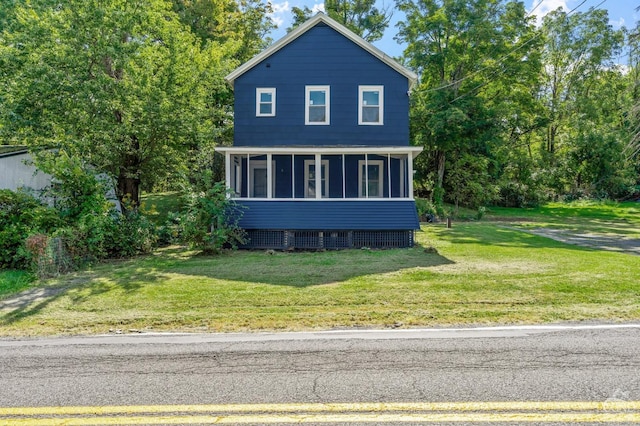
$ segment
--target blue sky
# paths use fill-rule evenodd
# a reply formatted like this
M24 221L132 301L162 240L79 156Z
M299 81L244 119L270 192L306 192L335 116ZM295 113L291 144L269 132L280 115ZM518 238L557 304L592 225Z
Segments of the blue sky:
M545 14L560 7L568 11L577 7L576 11L587 12L591 7L608 10L611 25L616 29L622 26L629 28L635 27L636 21L640 20L640 12L636 12L635 8L640 6L640 0L524 0L528 11L535 8L532 13L540 18ZM279 28L270 35L275 41L286 34L286 28L290 26L292 17L291 8L307 6L313 10L324 10L324 4L322 0L271 0L274 11L272 18ZM392 21L383 38L372 44L391 56L400 56L403 48L393 39L397 32L395 25L402 17L400 12L395 11ZM378 0L378 6L393 8L395 4L394 0Z

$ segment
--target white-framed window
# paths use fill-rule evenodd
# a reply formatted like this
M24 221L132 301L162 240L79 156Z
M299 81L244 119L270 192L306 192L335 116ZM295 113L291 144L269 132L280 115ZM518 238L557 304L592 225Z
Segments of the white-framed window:
M384 86L359 86L358 117L358 125L384 125Z
M304 161L304 184L305 192L304 194L305 198L316 198L316 181L317 177L315 159L309 159ZM329 164L329 160L321 160L321 173L320 177L321 181L321 197L324 198L328 197L329 189L329 179L328 174Z
M252 198L268 198L268 177L267 160L250 160L249 179L249 196ZM271 179L272 183L272 194L275 193L275 179ZM275 164L272 160L272 170L275 166Z
M366 198L370 198L383 197L384 179L383 181L384 164L384 160L358 160L358 167L359 197Z
M305 125L330 125L330 86L305 86Z
M256 117L271 117L275 116L276 112L276 88L256 88Z

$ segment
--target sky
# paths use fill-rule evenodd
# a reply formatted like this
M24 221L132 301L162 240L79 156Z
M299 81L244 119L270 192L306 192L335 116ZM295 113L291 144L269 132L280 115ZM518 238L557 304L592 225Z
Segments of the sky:
M640 12L636 12L635 8L640 6L640 0L524 0L527 9L537 16L539 20L547 13L561 7L568 12L574 9L578 12L587 12L590 8L607 9L609 13L610 23L616 30L622 26L632 28L640 18ZM279 28L271 33L271 37L276 41L286 34L286 28L290 26L292 19L291 8L307 6L314 11L324 11L324 3L320 0L271 0L274 12L272 18ZM400 57L403 49L394 39L398 29L394 26L402 17L400 11L395 11L391 23L383 38L373 44L391 57ZM394 0L378 0L377 6L393 8L395 4Z

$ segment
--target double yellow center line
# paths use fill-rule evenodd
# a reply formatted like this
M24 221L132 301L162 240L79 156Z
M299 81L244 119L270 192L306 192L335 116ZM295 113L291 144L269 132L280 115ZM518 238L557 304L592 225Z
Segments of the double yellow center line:
M593 402L568 401L564 402L454 402L432 403L312 403L264 404L174 405L78 407L16 407L0 408L0 425L30 425L35 426L52 425L185 424L271 424L314 423L442 423L447 422L476 423L609 423L640 424L640 401L615 401Z

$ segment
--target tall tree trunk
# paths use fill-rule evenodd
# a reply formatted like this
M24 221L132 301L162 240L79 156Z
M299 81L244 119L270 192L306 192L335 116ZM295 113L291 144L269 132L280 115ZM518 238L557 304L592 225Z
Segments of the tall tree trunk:
M443 188L443 184L445 169L445 158L446 160L445 152L441 150L437 150L436 153L437 175L437 187Z
M140 179L131 174L123 168L118 177L118 197L124 210L129 209L136 209L139 205L139 193Z
M131 136L131 142L130 151L124 156L118 177L118 196L124 209L129 208L137 209L139 205L140 199L139 186L140 188L140 168L141 162L139 154L140 146L139 142L136 136Z

